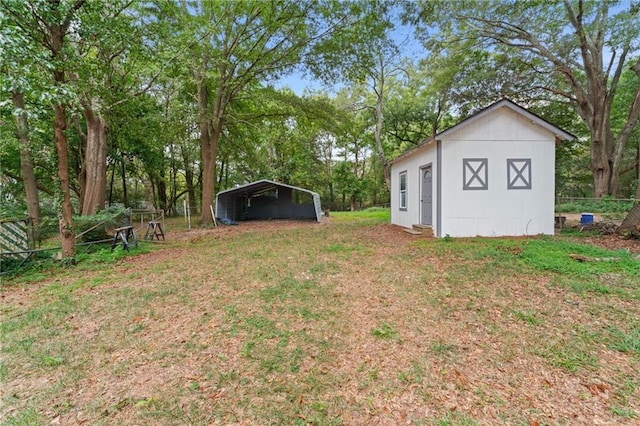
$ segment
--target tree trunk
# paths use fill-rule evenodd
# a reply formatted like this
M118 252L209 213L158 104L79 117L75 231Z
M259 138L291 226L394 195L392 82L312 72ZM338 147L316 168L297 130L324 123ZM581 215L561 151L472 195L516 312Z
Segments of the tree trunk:
M202 78L198 83L198 104L200 115L199 125L201 134L200 137L201 144L202 166L203 178L202 176L201 212L200 225L208 224L213 222L210 206L214 207L214 197L216 182L216 166L219 144L223 122L222 117L224 113L225 103L223 99L223 83L221 80L215 98L210 120L207 113L208 97L208 90L205 82Z
M208 210L208 203L212 202L212 197L208 197L204 194L212 193L213 189L211 180L210 159L211 144L210 146L210 129L207 111L208 103L208 90L203 74L198 79L197 85L198 95L198 103L199 121L202 173L203 173L202 184L202 197L200 225L208 222L207 218Z
M151 188L152 202L155 209L159 208L158 198L157 196L156 185L152 176L149 176L149 180L151 185Z
M214 117L213 127L210 138L207 144L207 148L203 150L203 176L202 193L201 216L200 223L205 224L212 223L213 219L211 213L210 208L214 203L214 198L216 179L216 164L218 151L218 147L221 134L220 124L222 120Z
M75 238L73 220L73 212L71 203L68 168L68 143L66 133L66 114L64 105L57 105L54 107L55 113L54 132L56 144L56 149L58 160L58 177L62 194L61 213L59 217L59 226L61 238L62 260L68 262L75 263ZM61 82L64 78L62 72L56 70L56 81Z
M593 192L595 198L600 198L609 194L609 185L611 177L611 169L608 155L606 151L606 143L601 140L593 140L591 146L591 161L590 166L593 176Z
M618 197L619 193L619 185L620 177L622 172L622 168L624 152L626 146L626 142L622 144L616 143L615 137L611 133L609 137L612 142L609 144L614 148L611 157L611 175L609 183L609 194L614 197Z
M73 217L73 210L71 200L69 174L68 141L66 131L67 127L65 106L61 103L54 106L55 119L54 120L54 135L56 146L58 172L58 176L62 198L61 209L59 217L59 226L61 241L62 261L66 263L75 264L75 239ZM49 24L50 49L52 58L58 67L66 29L62 28L59 24ZM65 74L63 69L57 68L53 71L55 86L61 86L65 81Z
M122 155L121 160L121 179L122 183L123 199L123 203L126 208L128 204L128 197L126 179L126 164L125 157L126 156Z
M203 156L203 177L201 211L200 225L208 224L212 222L211 214L208 207L213 204L213 195L215 179L215 165L211 160L211 156L209 155L206 157ZM207 152L211 151L207 148Z
M220 169L218 172L220 173L218 178L218 182L217 184L219 188L222 184L223 180L225 177L226 171L225 166L226 168L226 162L224 158L221 161Z
M330 180L328 187L329 185L329 199L330 197L329 204L330 208L333 209L335 208L335 196L333 184Z
M615 147L613 160L614 170L612 184L611 186L617 193L620 170L622 163L624 150L630 137L640 118L640 85L638 84L634 97L632 101L625 125L624 126L615 139L611 134L612 143ZM639 83L640 81L640 59L639 57L630 69L635 73Z
M172 205L169 205L167 199L166 186L166 182L164 177L164 173L158 173L157 176L156 185L158 200L158 207L162 210L170 210L175 211L175 200L172 201Z
M160 178L164 187L165 201L165 207L162 209L170 209L174 212L176 207L177 181L178 170L177 163L175 156L174 144L172 142L170 145L170 198L168 198L172 201L168 204L166 200L166 183L164 171L160 173Z
M87 137L86 133L81 127L78 116L74 116L73 119L79 141L77 145L77 150L71 151L70 159L71 169L77 178L78 185L77 192L79 199L79 205L82 207L84 203L84 192L86 188L86 169L84 165L85 157L84 153L87 145Z
M16 116L17 134L20 144L20 161L22 178L26 197L28 214L32 221L34 229L37 230L40 223L40 213L39 200L36 179L35 179L33 159L31 153L30 146L28 120L27 115L24 109L24 96L21 92L14 91L12 94L13 104L15 108L20 110Z
M223 169L223 175L221 175L221 178L223 178L223 180L220 185L222 185L222 182L224 182L224 186L225 188L229 188L229 181L228 183L229 175L229 169L228 164L226 168L225 166Z
M637 156L636 177L637 179L636 186L635 200L640 200L640 141L639 141L637 149Z
M383 126L384 122L383 108L384 104L384 91L385 79L383 58L380 61L380 73L378 77L374 79L374 89L376 93L375 118L376 121L375 126L374 136L379 158L383 168L385 183L388 190L390 190L391 182L389 166L388 166L381 139L382 139Z
M187 190L189 201L189 206L192 212L196 210L196 196L194 184L194 176L193 167L186 150L185 147L182 147L182 153L183 165L185 172L185 183Z
M82 210L82 215L93 215L99 210L104 209L106 200L107 166L107 128L106 123L102 116L94 110L90 105L86 104L84 107L84 114L87 126L87 142L84 165L85 186Z
M188 196L189 196L189 206L192 211L196 211L196 193L194 184L194 180L193 171L189 170L186 174L185 178Z
M109 185L109 194L108 205L111 206L113 202L113 190L116 167L116 164L114 163L112 168L112 172Z

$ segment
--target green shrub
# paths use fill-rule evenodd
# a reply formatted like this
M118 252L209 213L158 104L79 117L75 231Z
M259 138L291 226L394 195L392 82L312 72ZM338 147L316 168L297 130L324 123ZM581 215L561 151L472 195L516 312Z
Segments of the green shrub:
M626 213L632 209L634 202L632 201L624 201L608 198L607 197L598 200L590 199L581 200L563 201L556 204L555 211L559 213L579 213L586 212L609 213Z
M128 224L130 213L128 209L117 206L112 206L94 215L86 216L74 216L74 222L76 235L82 235L79 241L86 242L102 240L111 237L109 230L115 228Z

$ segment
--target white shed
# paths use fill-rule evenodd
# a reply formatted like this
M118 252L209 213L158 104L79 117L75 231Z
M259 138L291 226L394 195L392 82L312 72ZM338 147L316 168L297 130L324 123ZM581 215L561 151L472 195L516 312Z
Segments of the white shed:
M555 147L560 141L574 139L573 135L553 125L509 100L502 99L454 126L425 141L391 161L391 223L408 228L419 225L430 228L437 237L509 236L554 234Z

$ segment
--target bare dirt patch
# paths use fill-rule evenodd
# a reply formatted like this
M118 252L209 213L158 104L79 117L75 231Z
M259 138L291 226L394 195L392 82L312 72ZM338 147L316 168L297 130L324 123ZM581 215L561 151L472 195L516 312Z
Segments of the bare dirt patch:
M582 242L614 251L619 250L624 250L636 254L640 254L640 240L631 238L627 238L616 235L601 235L594 237L589 237L582 239Z

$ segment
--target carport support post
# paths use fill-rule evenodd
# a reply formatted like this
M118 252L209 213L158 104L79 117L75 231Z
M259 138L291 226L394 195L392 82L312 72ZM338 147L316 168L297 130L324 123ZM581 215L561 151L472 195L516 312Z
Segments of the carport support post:
M216 227L218 226L217 223L214 212L212 205L210 205L210 208L211 212L214 225Z

